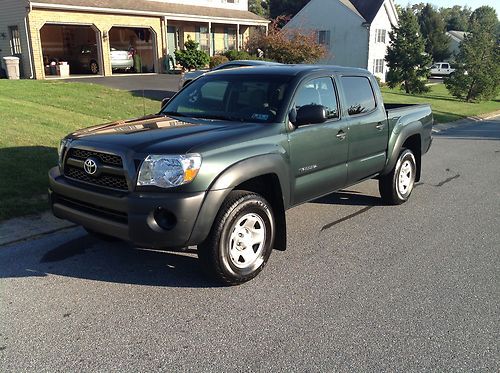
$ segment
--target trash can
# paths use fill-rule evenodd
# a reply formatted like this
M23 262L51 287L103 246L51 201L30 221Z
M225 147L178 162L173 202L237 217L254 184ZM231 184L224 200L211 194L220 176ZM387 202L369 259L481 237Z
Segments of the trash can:
M6 70L8 79L20 79L19 61L19 57L15 57L11 56L13 57L3 57L4 62L6 66Z

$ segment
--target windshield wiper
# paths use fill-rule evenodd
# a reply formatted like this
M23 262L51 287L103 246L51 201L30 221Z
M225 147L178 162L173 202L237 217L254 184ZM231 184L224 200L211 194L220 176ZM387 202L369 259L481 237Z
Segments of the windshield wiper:
M183 117L187 116L183 114L178 112L172 111L165 111L160 113L160 114L167 115L182 117Z
M241 119L242 118L229 117L221 115L214 115L208 114L206 115L199 115L193 116L193 118L202 119L223 120L226 121L240 121Z

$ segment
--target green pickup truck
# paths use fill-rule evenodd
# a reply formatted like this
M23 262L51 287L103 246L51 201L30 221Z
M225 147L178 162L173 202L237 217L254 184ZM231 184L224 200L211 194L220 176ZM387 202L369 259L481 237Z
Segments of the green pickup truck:
M55 216L80 224L90 232L130 241L142 247L162 249L177 249L197 244L199 258L208 272L224 284L238 284L252 279L263 269L273 249L286 250L285 210L370 178L378 179L381 198L389 204L401 204L408 199L421 174L421 157L430 148L433 119L429 105L384 105L376 79L367 70L332 66L277 65L257 67L247 67L208 73L190 83L169 100L165 100L158 114L137 119L120 121L83 129L67 136L61 141L58 166L49 171L50 202Z

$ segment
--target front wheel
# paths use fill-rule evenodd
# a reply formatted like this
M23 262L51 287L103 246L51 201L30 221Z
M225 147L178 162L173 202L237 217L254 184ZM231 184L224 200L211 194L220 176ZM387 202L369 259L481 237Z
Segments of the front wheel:
M404 149L400 154L395 166L390 173L379 178L379 190L382 198L386 203L396 205L402 204L408 200L412 191L413 190L416 176L416 162L415 157L412 151L408 149Z
M91 61L90 66L90 70L93 75L94 73L94 75L99 73L99 66L97 62L95 61Z
M236 285L251 280L263 269L271 253L274 241L275 223L271 206L261 195L244 191L232 191L224 202L216 217L210 233L206 240L198 246L198 255L205 270L218 281L228 285Z

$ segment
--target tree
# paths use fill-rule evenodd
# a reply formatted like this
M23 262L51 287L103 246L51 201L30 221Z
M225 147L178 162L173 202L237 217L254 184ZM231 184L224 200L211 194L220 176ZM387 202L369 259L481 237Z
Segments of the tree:
M445 25L444 21L438 12L434 9L432 5L428 4L423 7L419 13L418 19L422 35L425 41L425 51L432 57L433 61L442 61L450 57L451 53L450 48L449 50L450 39L445 32Z
M469 20L472 12L470 7L464 6L463 9L460 5L456 5L450 8L441 8L440 13L446 25L446 30L448 31L452 30L461 31L467 31L468 25Z
M248 7L249 11L260 16L265 18L269 18L269 5L267 1L259 0L249 0L248 3Z
M458 67L452 76L445 81L446 86L450 93L456 97L468 101L478 101L495 98L498 93L500 86L500 49L498 43L498 28L499 24L496 12L492 7L486 6L482 6L474 11L470 19L468 26L468 32L460 47L460 51L457 57L457 61Z
M306 63L313 63L324 57L327 52L326 48L318 43L315 32L311 31L295 29L287 30L280 29L280 25L286 22L287 17L281 16L271 21L267 35L263 32L254 34L247 42L247 49L252 53L256 53L258 48L264 51L264 57L278 62L291 64Z
M391 41L387 51L386 60L389 68L389 72L387 78L388 85L393 88L400 84L405 89L406 93L421 93L429 90L425 84L425 80L429 74L428 66L431 62L430 58L425 52L425 45L419 29L417 19L411 8L407 7L401 11L399 22L399 27L394 27L392 31L389 33Z
M310 0L270 0L269 7L271 17L274 18L284 15L293 16L299 12Z
M205 52L198 49L200 44L192 40L188 38L184 45L186 50L176 50L175 53L176 61L184 68L189 70L202 68L208 65L210 61L209 55Z

